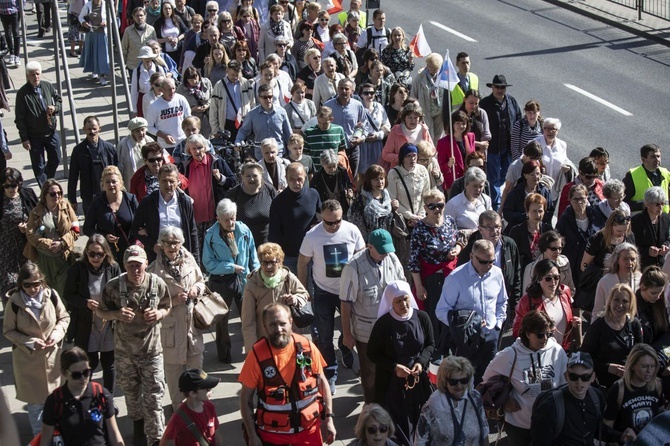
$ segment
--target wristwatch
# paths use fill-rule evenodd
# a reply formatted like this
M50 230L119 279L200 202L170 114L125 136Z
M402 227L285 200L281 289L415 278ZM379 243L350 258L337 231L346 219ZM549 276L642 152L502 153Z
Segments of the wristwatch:
M326 418L331 417L329 418L334 418L335 416L336 415L332 412L328 413L326 413L325 416Z

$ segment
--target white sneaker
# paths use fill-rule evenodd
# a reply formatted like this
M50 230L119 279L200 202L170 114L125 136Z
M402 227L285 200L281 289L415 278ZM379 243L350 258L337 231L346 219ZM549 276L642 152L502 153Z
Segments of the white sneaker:
M91 77L92 80L98 80L99 76L96 74L92 74Z
M101 76L100 79L100 85L103 86L107 85L108 82L107 81L105 77L103 76Z
M21 60L20 56L14 56L14 60L15 66L20 66L21 64Z

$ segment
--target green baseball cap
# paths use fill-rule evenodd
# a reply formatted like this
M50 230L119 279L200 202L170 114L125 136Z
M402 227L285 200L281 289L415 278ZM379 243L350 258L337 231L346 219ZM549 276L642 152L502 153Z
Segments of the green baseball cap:
M383 229L377 229L368 234L368 242L376 249L379 254L385 254L392 253L396 251L391 235L387 230Z

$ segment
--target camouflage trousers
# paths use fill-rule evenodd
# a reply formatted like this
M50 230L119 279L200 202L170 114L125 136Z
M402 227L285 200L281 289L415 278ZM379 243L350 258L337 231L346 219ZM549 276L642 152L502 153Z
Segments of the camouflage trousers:
M133 421L144 419L144 429L150 445L161 439L165 429L165 420L162 405L162 400L165 392L164 369L162 354L144 357L138 356L127 356L117 352L115 360L117 375L117 382L124 392L128 414Z

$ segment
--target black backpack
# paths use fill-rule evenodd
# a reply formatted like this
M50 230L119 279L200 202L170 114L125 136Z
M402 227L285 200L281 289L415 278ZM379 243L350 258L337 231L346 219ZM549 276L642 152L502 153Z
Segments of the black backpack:
M563 389L567 388L567 383L555 389L545 391L540 394L533 405L533 411L543 402L550 399L553 400L553 404L556 408L556 416L554 420L555 432L556 437L549 440L553 441L561 432L565 422L565 405L563 393ZM593 387L589 387L587 393L596 407L596 411L600 414L603 413L596 389ZM598 431L598 438L600 438L601 429L599 426Z

